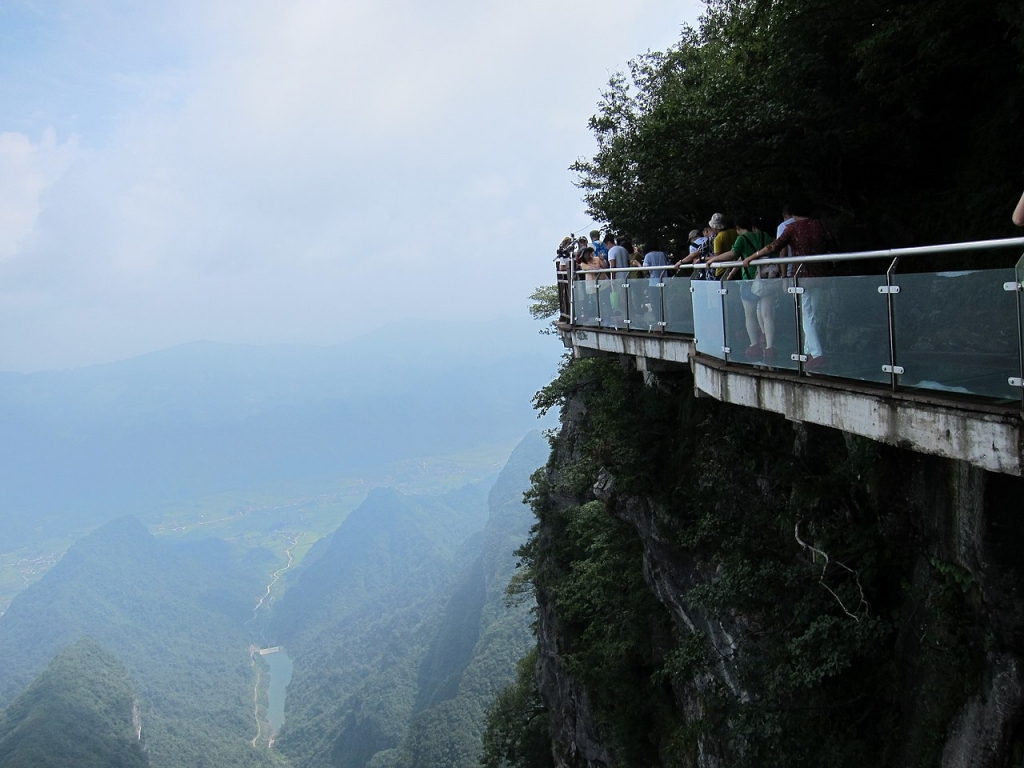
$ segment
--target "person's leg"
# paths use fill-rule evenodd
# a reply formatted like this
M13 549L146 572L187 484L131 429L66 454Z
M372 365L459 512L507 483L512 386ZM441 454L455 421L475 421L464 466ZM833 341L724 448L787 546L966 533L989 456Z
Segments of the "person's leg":
M759 346L761 331L757 316L758 300L750 301L746 299L742 299L742 303L744 311L746 332L750 341L751 346Z
M815 315L819 289L816 285L808 287L805 283L804 292L800 297L801 305L802 328L804 337L803 344L803 354L816 358L824 356L817 330L817 323Z
M760 325L763 330L765 338L765 348L775 348L775 311L776 295L772 292L766 292L762 296L758 306L758 312Z

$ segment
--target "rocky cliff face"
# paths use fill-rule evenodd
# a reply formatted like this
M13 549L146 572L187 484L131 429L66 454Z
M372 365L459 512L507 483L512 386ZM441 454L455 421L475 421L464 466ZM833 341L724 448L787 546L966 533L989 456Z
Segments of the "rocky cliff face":
M972 768L1020 765L1024 756L1023 611L1018 595L1024 580L1024 520L1019 517L1022 480L989 474L961 463L915 454L750 410L694 398L687 376L661 377L653 389L614 362L590 360L573 363L547 391L548 405L562 405L562 428L533 504L540 520L530 557L538 601L538 687L549 712L556 765L577 766L897 765Z

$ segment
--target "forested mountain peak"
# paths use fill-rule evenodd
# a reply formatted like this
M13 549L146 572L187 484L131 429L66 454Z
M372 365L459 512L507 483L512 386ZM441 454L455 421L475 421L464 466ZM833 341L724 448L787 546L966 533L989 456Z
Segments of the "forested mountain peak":
M525 540L531 517L522 500L531 472L544 462L548 447L539 433L533 433L515 450L490 491L477 483L443 494L407 495L391 489L376 489L289 580L292 584L276 604L268 637L285 644L295 663L285 727L278 742L281 752L308 768L383 766L402 768L425 765L475 766L484 708L494 692L510 678L515 661L529 643L529 610L524 607L509 609L502 599L514 565L513 550Z
M0 768L44 768L74 765L78 768L141 768L149 763L143 747L141 718L137 698L127 672L117 659L90 638L83 638L57 655L48 667L0 716Z

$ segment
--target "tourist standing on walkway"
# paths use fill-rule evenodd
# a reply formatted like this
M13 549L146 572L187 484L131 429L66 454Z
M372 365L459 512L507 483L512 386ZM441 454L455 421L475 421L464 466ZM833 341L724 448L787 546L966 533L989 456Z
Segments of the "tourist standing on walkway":
M715 213L709 222L709 226L716 231L713 243L713 253L716 257L731 250L738 236L736 229L725 218L723 214L719 213ZM714 272L714 276L719 279L724 277L724 269L715 268Z
M748 266L755 259L779 252L789 246L794 257L827 254L832 250L833 238L821 221L810 216L810 208L805 204L792 204L793 220L786 228L782 235L744 260L744 266ZM804 284L804 292L800 298L801 320L803 335L803 353L809 357L805 367L810 370L821 370L825 365L823 350L817 330L816 312L818 308L820 287L812 284ZM805 263L798 266L800 277L819 277L828 274L828 269L821 263Z
M620 237L617 245L613 234L609 232L605 235L604 242L607 248L607 257L609 268L615 268L620 269L629 267L629 253L622 243L624 239ZM626 306L626 293L622 285L628 282L628 272L617 272L610 275L612 288L609 299L614 314L621 315Z
M645 241L643 248L644 257L642 267L665 267L668 263L667 256L658 246L657 239L649 238ZM652 269L649 273L646 304L653 313L656 308L660 311L659 295L656 288L663 282L666 269Z
M604 268L608 268L608 249L601 239L601 234L599 230L592 230L590 233L591 240L590 245L594 250L596 256L601 261Z
M739 286L749 344L744 356L750 361L757 361L764 357L775 359L774 341L774 313L770 315L769 323L764 322L760 309L761 296L754 293L753 286L758 273L758 267L743 267L730 270L728 277L732 278L738 276L742 281ZM772 242L770 235L756 228L750 216L739 216L736 220L735 228L737 236L731 249L714 256L710 263L742 260L749 257L756 251ZM775 296L767 297L772 303ZM762 328L764 341L762 344Z
M604 243L607 249L609 268L624 268L629 267L629 253L622 243L623 239L622 237L617 245L613 235L609 232L604 239ZM625 272L614 276L616 282L620 282L625 276Z

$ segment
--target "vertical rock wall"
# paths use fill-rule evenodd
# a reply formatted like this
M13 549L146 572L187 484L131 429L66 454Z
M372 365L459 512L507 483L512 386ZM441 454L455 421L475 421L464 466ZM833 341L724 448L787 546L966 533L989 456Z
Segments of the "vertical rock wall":
M586 361L591 373L565 382L562 425L549 466L537 540L539 688L549 709L557 765L599 767L641 764L623 754L623 732L649 740L661 766L818 765L826 752L832 765L869 764L952 768L1017 766L1022 757L1024 614L1019 599L1024 563L1023 483L1017 478L994 476L965 464L889 448L830 430L787 423L773 415L694 399L689 379L660 377L657 390L643 387L638 377L603 361ZM587 690L618 671L582 668L594 629L578 616L563 622L558 605L594 564L575 561L563 542L581 505L598 504L637 541L644 586L658 606L650 611L651 637L637 671L652 698L669 688L674 712L660 713L647 734L628 731L629 706ZM659 611L671 618L670 637L660 628ZM573 552L588 552L586 542L573 539Z

